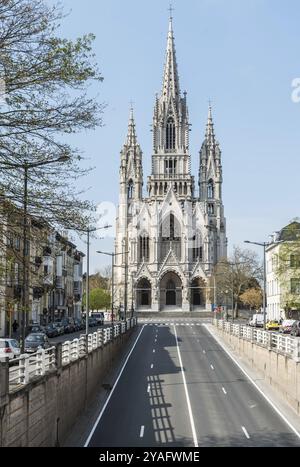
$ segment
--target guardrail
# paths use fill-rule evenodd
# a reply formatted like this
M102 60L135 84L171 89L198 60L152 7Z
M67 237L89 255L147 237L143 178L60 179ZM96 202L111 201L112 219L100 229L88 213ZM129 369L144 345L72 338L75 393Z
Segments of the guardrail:
M252 327L239 324L235 324L217 319L213 319L213 325L227 333L252 342L258 344L271 350L274 350L287 355L298 361L300 358L300 339L299 339L281 334L254 328Z
M15 389L16 387L25 385L35 378L42 376L51 371L57 369L60 365L65 366L72 362L105 345L125 332L136 325L138 319L134 318L130 318L124 322L98 330L95 332L87 335L83 335L70 341L66 341L62 343L45 350L41 349L32 354L24 354L14 360L9 360L9 390Z

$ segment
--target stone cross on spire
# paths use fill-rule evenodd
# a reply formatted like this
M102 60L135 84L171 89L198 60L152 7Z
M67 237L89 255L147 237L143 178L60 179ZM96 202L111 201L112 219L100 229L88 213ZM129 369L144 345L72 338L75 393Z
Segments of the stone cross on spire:
M207 118L206 133L205 137L208 145L215 145L215 141L214 126L212 116L212 110L211 101L209 100L208 119Z
M126 142L126 146L131 147L135 147L137 144L137 139L135 129L135 123L134 119L132 101L131 103L130 112L128 128L127 138Z
M172 16L170 16L169 21L169 27L167 43L166 57L165 64L163 82L162 94L163 98L167 99L171 96L176 99L179 99L180 93L176 56L174 38L173 33ZM170 7L170 11L173 11L172 7Z

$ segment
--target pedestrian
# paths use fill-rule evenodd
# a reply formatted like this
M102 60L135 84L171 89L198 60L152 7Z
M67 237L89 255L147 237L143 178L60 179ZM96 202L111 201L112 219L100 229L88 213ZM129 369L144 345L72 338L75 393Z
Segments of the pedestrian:
M16 333L19 326L17 321L15 320L17 319L15 319L12 325L13 330L14 334Z

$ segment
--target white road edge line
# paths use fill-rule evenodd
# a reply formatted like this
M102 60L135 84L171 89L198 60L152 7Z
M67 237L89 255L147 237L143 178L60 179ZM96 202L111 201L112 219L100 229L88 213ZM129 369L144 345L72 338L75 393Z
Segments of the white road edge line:
M247 439L250 439L250 437L245 427L243 426L242 425L242 429Z
M145 429L144 425L142 425L140 431L140 437L141 439L144 435L144 427Z
M241 366L234 357L223 345L220 341L210 330L205 323L203 325L211 335L218 343L227 354L239 368L242 372L250 381L259 392L272 407L275 411L283 420L296 435L300 440L300 434L297 430L288 420L265 393L264 393L254 381L248 374Z
M145 325L144 324L132 347L121 369L116 381L115 382L111 391L110 392L108 397L90 433L83 447L87 447L99 423L108 404L115 389L120 378L129 359L138 341L143 330Z
M191 426L194 442L195 447L198 447L198 443L194 420L192 412L190 400L187 387L182 361L180 351L178 344L178 340L177 335L176 328L174 325L174 330L176 339L176 343L179 360L180 365L181 369L184 386L187 402L188 409L190 420Z

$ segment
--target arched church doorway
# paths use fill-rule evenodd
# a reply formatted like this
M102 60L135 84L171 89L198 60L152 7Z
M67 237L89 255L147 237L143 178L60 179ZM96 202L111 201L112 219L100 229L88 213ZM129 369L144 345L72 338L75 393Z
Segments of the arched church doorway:
M206 306L205 305L205 292L206 288L205 281L201 278L194 278L192 282L191 283L191 304L193 308L202 307Z
M162 278L160 282L160 305L161 309L173 307L178 308L182 306L182 282L180 278L176 273L172 272L167 272Z
M136 288L137 296L137 305L140 309L140 307L150 308L151 306L151 284L149 280L145 278L143 278L138 281Z

